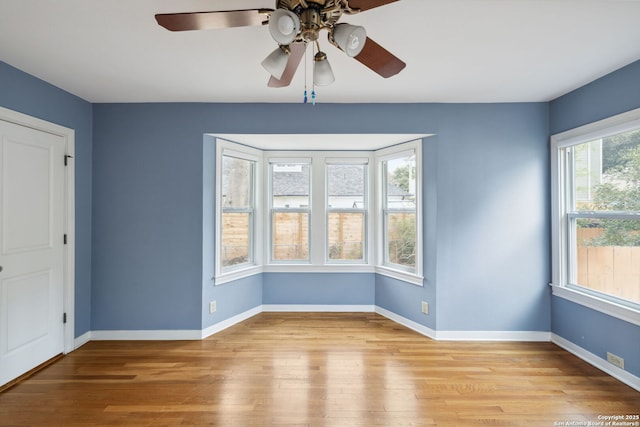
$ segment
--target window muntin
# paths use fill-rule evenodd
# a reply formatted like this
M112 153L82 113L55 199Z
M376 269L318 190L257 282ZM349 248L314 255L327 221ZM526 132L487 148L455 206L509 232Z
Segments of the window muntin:
M271 261L276 262L310 262L310 234L311 212L310 206L311 196L311 161L285 161L275 161L270 163L271 203Z
M601 296L605 296L618 303L629 304L640 307L640 128L563 147L561 155L565 158L564 176L565 188L565 224L567 247L567 284Z
M415 152L401 153L397 156L382 161L382 182L383 204L382 208L383 226L383 264L395 268L412 272L416 272L417 222L417 211L416 196L417 183L416 176L417 168Z
M235 157L223 154L222 158L221 187L221 202L222 207L221 222L221 253L220 260L223 271L254 263L254 215L255 205L254 186L255 162L250 160Z
M327 262L332 263L341 263L366 262L367 249L366 245L367 199L366 195L367 189L367 164L352 164L339 162L334 164L330 163L326 164L327 200L326 204L327 214L326 220L327 228Z

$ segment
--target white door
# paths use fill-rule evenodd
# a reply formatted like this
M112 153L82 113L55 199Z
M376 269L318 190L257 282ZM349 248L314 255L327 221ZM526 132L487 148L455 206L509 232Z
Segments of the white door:
M64 219L65 194L64 169L65 141L63 137L0 120L0 363L0 385L4 384L64 351L63 312Z

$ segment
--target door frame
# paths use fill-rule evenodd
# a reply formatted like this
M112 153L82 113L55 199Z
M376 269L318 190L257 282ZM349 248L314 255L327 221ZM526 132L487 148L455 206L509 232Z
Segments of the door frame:
M75 166L75 130L2 107L0 107L0 120L52 134L62 137L65 142L65 154L71 157L67 167L65 167L64 199L64 232L67 236L67 244L63 246L63 309L66 314L66 322L63 326L64 336L64 354L69 353L75 349ZM66 161L62 157L61 162Z

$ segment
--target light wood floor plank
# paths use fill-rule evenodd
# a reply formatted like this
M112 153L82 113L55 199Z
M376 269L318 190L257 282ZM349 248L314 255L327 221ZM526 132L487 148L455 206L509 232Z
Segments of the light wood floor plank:
M0 426L183 426L187 425L250 426L552 426L567 422L598 422L598 415L634 415L640 413L640 393L550 343L487 343L435 342L374 313L263 313L203 341L91 342L0 395Z

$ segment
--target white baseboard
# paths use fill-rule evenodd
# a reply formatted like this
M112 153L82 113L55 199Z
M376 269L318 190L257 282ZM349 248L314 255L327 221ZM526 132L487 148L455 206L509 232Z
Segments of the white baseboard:
M378 306L375 307L375 312L393 321L417 332L432 339L436 339L436 331L425 326L390 311Z
M550 342L550 333L538 331L437 331L387 310L377 306L376 305L375 312L434 340L447 341L502 341L525 342Z
M580 358L590 364L633 388L638 391L640 391L640 378L612 364L583 348L553 333L551 335L551 342Z
M526 342L548 342L552 339L550 332L536 331L436 331L436 339L444 341L495 341Z
M91 340L129 340L133 341L138 340L200 340L202 337L202 330L98 330L91 332Z
M374 312L376 307L373 305L318 305L284 304L275 305L267 304L262 306L262 311L267 312Z
M262 312L263 311L262 306L259 306L241 313L223 321L217 323L208 327L201 331L200 339L204 339L234 325L250 318Z
M77 349L92 340L92 334L90 330L82 335L74 339L74 343L73 350Z

